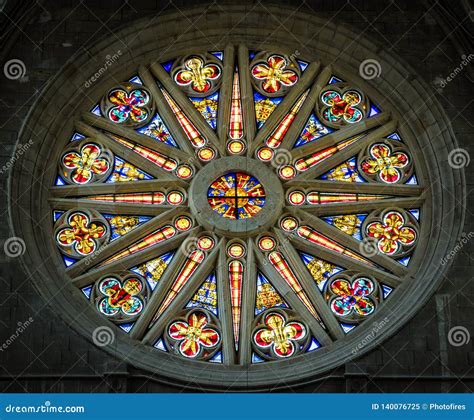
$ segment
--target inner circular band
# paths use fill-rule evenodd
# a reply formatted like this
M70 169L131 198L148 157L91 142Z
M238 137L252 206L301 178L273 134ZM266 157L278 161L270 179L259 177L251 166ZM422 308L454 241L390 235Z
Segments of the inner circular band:
M240 237L251 236L270 228L273 226L281 213L284 202L284 194L282 185L276 174L265 164L255 159L241 156L232 156L218 159L210 162L198 172L191 183L189 190L189 205L192 213L199 223L207 229L226 236Z

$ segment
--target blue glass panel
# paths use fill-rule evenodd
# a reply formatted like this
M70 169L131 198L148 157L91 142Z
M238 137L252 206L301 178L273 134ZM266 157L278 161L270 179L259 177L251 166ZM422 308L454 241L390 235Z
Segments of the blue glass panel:
M145 126L135 130L140 133L148 136L156 140L172 146L178 148L178 146L159 114L156 114L151 122Z
M53 210L53 221L56 222L61 216L61 215L65 213L64 211L59 211L55 210L54 212Z
M346 334L353 330L356 326L357 325L349 324L340 323L341 326L343 330Z
M62 256L65 266L68 267L76 263L77 261L78 260L74 259L64 256Z
M288 307L282 298L274 288L273 286L263 274L259 272L257 276L257 288L256 297L255 316L270 308L275 307L287 308Z
M169 252L158 257L144 263L138 266L131 268L132 271L136 273L145 277L152 291L156 288L157 283L170 263L174 255L174 252Z
M386 299L390 294L393 290L394 289L384 284L382 284L383 296Z
M209 362L214 363L222 363L223 359L222 356L222 352L218 351L209 361Z
M274 110L280 104L284 97L267 97L255 91L254 92L254 104L256 113L256 117L257 129L260 129Z
M332 76L329 81L328 84L332 84L340 82L342 82L342 79L337 78L336 76Z
M91 285L81 288L81 290L84 294L89 301L91 295L92 289L92 287L94 286Z
M125 331L127 333L129 333L132 328L134 324L134 323L135 322L131 323L120 324L119 327Z
M397 135L399 134L395 132L388 136L386 137L388 138L401 141L401 139L399 135Z
M122 236L130 231L134 228L137 227L151 219L151 217L143 216L125 216L117 215L103 214L104 218L108 221L111 227L111 236L110 240L112 241Z
M191 97L189 98L198 111L199 111L211 128L216 129L217 123L217 115L218 109L219 93L214 94L203 98Z
M343 270L344 269L321 259L317 258L305 253L300 253L300 256L304 264L305 264L316 283L321 292L323 290L325 285L328 279L333 275Z
M380 113L381 112L380 109L373 104L371 104L370 112L369 113L369 117L371 117Z
M214 51L209 53L213 55L216 57L220 60L223 61L224 55L225 54L221 51Z
M77 132L74 132L72 136L70 141L80 140L85 138L85 136Z
M322 217L323 220L359 240L362 240L361 231L361 227L364 221L368 214L357 214L355 215L343 215L339 216Z
M410 262L411 257L406 257L404 258L396 260L403 265L406 266L408 266L409 260Z
M412 176L412 177L407 180L406 184L413 185L418 185L417 179L415 175Z
M149 180L154 178L145 172L135 167L127 162L116 156L115 157L115 166L114 170L110 176L106 181L106 183L124 182L128 181L145 180Z
M418 220L419 220L420 216L420 210L418 209L411 209L409 210L412 215Z
M321 347L320 343L313 337L311 341L310 345L307 350L306 352L312 352L316 350Z
M160 338L154 345L154 347L162 351L166 352L168 351L164 342L163 339Z
M357 164L356 159L357 158L353 157L342 164L322 175L319 179L323 180L332 181L355 182L366 182L359 174L357 168Z
M316 114L311 114L307 122L305 127L301 133L295 144L295 148L314 141L332 132L332 129L322 124L319 120L315 115Z
M140 84L142 85L143 83L141 79L140 80L139 76L135 76L128 80L133 83Z
M100 109L100 107L98 103L97 105L90 111L94 114L98 116L102 116Z
M165 70L165 71L169 73L171 69L174 62L174 60L170 60L166 62L161 64L162 66Z
M300 67L303 72L305 71L309 64L309 63L306 62L301 60L297 60L298 63Z
M253 364L264 362L264 359L263 359L256 354L254 352L252 355L252 363L255 363Z
M218 315L217 296L217 286L216 277L214 273L209 275L205 282L203 283L186 306L186 308L194 308L199 307L210 311L216 315Z

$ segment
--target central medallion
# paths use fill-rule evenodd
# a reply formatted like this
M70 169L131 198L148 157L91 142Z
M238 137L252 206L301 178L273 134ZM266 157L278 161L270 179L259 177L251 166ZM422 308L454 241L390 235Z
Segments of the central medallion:
M259 180L251 175L243 172L232 172L220 177L212 183L208 191L208 201L210 206L216 213L225 218L232 219L246 219L251 218L261 211L265 203L265 191Z
M284 204L284 194L280 180L270 168L258 160L245 157L235 156L218 159L209 163L197 173L191 184L189 192L189 200L191 211L198 221L208 229L227 236L241 237L254 235L267 229L274 224Z

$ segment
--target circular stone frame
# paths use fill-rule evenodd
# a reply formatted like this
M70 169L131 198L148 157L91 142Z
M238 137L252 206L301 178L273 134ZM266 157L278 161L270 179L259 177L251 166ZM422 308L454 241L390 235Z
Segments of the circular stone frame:
M112 355L137 367L154 373L154 377L166 383L195 389L196 383L204 390L262 390L279 388L316 381L320 375L374 348L404 325L423 305L439 285L448 267L440 261L454 246L462 230L465 207L452 200L442 198L447 194L465 199L464 170L453 170L448 163L448 153L457 146L448 118L427 85L403 60L386 52L382 46L361 38L352 31L309 13L301 13L286 7L255 7L250 15L245 6L220 6L218 13L208 12L204 6L137 21L118 31L112 40L108 37L92 45L88 55L78 52L49 83L31 109L18 140L18 144L31 144L30 148L18 158L9 178L9 206L12 235L25 239L26 249L22 261L26 275L44 298L66 323L92 342L92 332L100 325L115 329L115 341L103 349ZM227 43L237 44L244 41L250 48L280 51L289 55L296 52L308 60L320 59L323 63L332 63L335 72L356 83L384 109L389 109L401 122L400 133L409 145L418 162L417 172L427 186L424 208L426 212L420 235L423 246L419 247L410 264L414 268L378 314L332 346L279 362L276 370L272 362L242 367L183 360L132 340L100 316L83 297L81 291L71 285L57 254L51 224L46 222L51 217L48 199L63 141L74 129L73 118L93 108L95 99L118 80L123 80L144 62L163 62L179 54L223 49ZM359 62L369 57L378 60L382 70L380 76L370 81L358 77ZM120 51L120 57L98 80L93 78L106 56ZM286 30L275 31L274 21L286 22L285 27L291 28L292 36L288 38ZM374 325L384 326L375 330Z
M280 215L284 201L284 192L280 181L274 172L270 170L268 166L252 158L232 156L218 159L211 162L198 172L192 181L189 191L189 202L192 213L201 225L207 229L228 237L244 237L262 232L274 224ZM224 218L215 212L208 203L208 188L217 178L231 172L244 172L257 178L263 186L266 194L264 207L251 218L235 220Z

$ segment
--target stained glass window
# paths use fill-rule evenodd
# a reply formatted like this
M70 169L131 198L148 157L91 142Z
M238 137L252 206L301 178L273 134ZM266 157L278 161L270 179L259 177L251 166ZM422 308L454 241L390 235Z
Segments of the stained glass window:
M244 367L289 358L327 348L382 311L386 300L396 299L396 292L411 267L412 256L416 253L423 219L423 184L410 146L399 132L397 123L360 85L311 62L276 51L251 51L242 46L221 51L198 51L144 67L94 99L98 105L81 121L80 130L64 137L51 199L53 237L68 277L97 314L121 327L121 333L149 345L154 352L167 352L177 358ZM197 197L203 197L203 205L196 207Z

